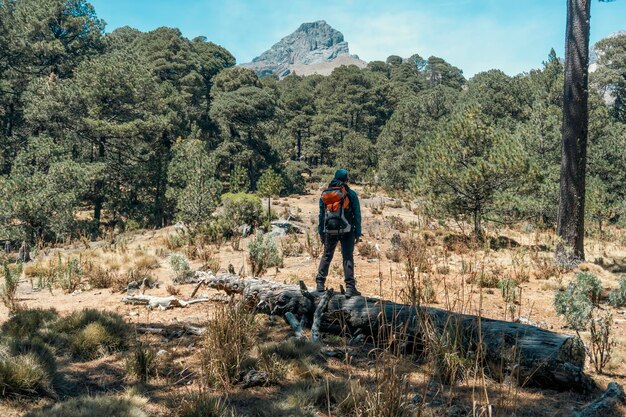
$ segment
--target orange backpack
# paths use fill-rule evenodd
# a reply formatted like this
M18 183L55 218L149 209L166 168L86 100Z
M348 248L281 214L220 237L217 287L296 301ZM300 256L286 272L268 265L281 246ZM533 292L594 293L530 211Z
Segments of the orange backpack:
M345 186L332 186L322 192L321 199L325 207L324 226L324 233L332 235L341 235L351 231L351 226L345 216L345 210L349 208L349 196Z

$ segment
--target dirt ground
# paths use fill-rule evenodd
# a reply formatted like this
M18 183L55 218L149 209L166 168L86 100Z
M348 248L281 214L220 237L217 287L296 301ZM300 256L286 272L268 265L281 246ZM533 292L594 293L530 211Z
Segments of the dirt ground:
M358 288L364 294L402 301L406 291L406 273L404 263L389 260L392 236L396 234L421 238L424 263L418 275L421 280L429 280L435 293L431 305L502 320L520 318L556 332L573 333L556 314L552 302L556 290L569 282L577 271L590 271L601 279L606 292L619 284L620 272L611 272L601 265L626 259L626 234L623 230L607 229L601 239L595 233L586 240L587 262L572 271L558 271L550 268L555 239L553 233L533 230L529 225L495 228L489 225L489 237L499 237L503 247L498 249L470 248L460 239L455 244L454 237L463 235L463 225L452 222L434 222L422 214L414 203L378 196L357 187L361 197L364 237L355 254L355 269ZM24 276L17 291L20 301L29 308L54 308L62 315L84 308L103 309L121 314L127 322L141 327L158 326L176 329L186 325L203 326L218 303L205 303L163 311L122 304L122 294L106 289L86 289L67 294L57 288L52 291L33 289L30 281ZM166 296L174 274L169 263L170 251L164 245L165 236L177 233L174 227L125 233L123 249L109 250L107 241L91 243L89 249L81 242L69 247L47 249L38 253L35 259L40 262L57 257L59 251L65 257L87 253L97 262L108 264L118 263L122 269L142 253L158 258L158 266L149 273L161 286L145 291L151 295ZM164 374L152 380L142 393L148 400L145 407L152 416L168 416L171 400L197 386L197 353L201 338L191 335L172 338L149 335L143 337L167 358ZM489 384L490 403L506 415L567 416L591 398L569 393L512 388L501 384ZM90 362L62 364L61 371L68 374L70 383L89 393L122 392L130 388L124 377L123 353ZM626 384L626 309L615 309L603 303L613 313L615 351L605 374L599 376L589 364L585 370L604 388L611 381ZM301 254L284 258L283 268L269 270L265 278L288 282L302 280L309 286L314 286L314 278L319 260L303 250ZM273 207L279 215L290 213L296 216L315 234L319 194L314 190L307 195L274 199ZM481 275L515 279L521 289L521 298L515 306L507 305L499 288L481 288L471 278ZM213 250L224 271L230 263L236 271L247 272L247 239L243 239L237 251L228 242ZM329 375L368 376L367 354L360 358L349 372L341 359L329 358L323 364ZM254 398L272 398L280 387L255 388L230 395L244 412L254 406ZM417 364L407 364L405 368L416 393L433 390L429 375ZM23 412L47 402L43 400L37 403L23 402L0 403L0 415L8 417L21 416ZM260 336L265 340L279 340L290 336L291 330L284 324L267 324L267 318L258 318L269 329ZM337 250L327 285L337 289L342 282L341 257ZM456 397L474 398L474 388L467 383L455 388ZM452 388L438 387L443 403L450 405ZM182 299L188 297L194 288L192 284L177 285ZM293 237L278 237L277 244L282 248ZM336 349L344 343L331 338L326 343ZM0 308L0 324L9 318L6 309ZM200 294L213 295L218 293L203 288ZM191 261L192 268L201 267L201 261ZM298 234L298 244L304 244L305 236Z

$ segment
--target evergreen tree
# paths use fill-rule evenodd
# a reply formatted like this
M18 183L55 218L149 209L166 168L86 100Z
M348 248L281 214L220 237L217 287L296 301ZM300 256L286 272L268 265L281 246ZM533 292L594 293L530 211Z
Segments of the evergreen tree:
M211 156L204 143L197 139L181 140L173 146L173 156L168 169L168 178L169 186L167 196L176 202L177 216L180 220L195 226L208 222L219 203L222 187L216 175L217 161Z
M240 165L236 165L234 169L231 172L229 180L229 193L246 193L250 191L250 180L249 175L247 170L244 166Z
M264 171L263 172L258 181L257 188L259 195L268 199L268 221L271 221L271 200L273 196L278 196L281 190L282 186L282 182L281 177L271 168Z
M480 108L474 105L460 108L443 132L425 142L418 153L418 175L416 183L418 191L430 197L430 206L439 213L456 216L471 215L474 234L479 239L483 238L483 218L491 219L500 214L500 199L508 192L520 189L528 169L527 159L518 140L503 130L497 129L487 124L489 118L482 114Z

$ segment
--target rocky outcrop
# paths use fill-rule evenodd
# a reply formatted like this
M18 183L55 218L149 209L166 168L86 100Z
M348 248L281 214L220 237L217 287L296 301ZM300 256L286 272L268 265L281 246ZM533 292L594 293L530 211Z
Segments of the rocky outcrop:
M275 75L282 78L294 72L300 75L307 75L318 73L325 75L331 72L336 66L353 64L362 67L367 64L355 55L350 55L348 43L344 39L344 35L323 21L304 23L293 33L285 37L251 62L241 66L252 69L260 76Z

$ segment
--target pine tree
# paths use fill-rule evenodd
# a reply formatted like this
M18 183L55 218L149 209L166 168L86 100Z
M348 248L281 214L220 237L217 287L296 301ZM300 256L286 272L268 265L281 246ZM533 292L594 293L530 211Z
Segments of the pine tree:
M416 183L418 191L429 196L430 206L441 214L457 216L471 215L474 234L478 239L483 239L483 228L482 224L484 217L493 218L499 214L499 202L504 193L521 187L528 168L527 159L519 142L515 137L486 123L487 117L481 113L481 109L473 104L460 109L442 133L427 141L418 151L418 175Z
M273 196L278 196L282 187L282 178L271 168L264 171L260 177L257 184L257 190L260 195L268 199L268 221L271 221L271 200Z
M222 189L221 183L217 180L216 169L217 164L206 148L205 144L197 139L180 140L173 148L173 158L169 165L168 174L169 186L167 196L176 201L177 218L194 226L208 222L219 203Z

